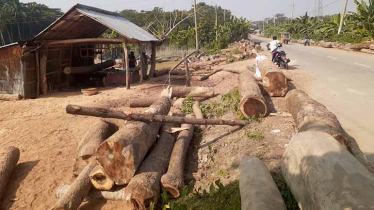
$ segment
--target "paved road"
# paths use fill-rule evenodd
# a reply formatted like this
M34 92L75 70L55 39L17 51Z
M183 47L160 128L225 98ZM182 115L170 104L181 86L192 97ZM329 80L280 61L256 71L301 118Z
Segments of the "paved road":
M295 60L299 68L313 73L316 79L307 91L310 96L316 100L327 106L329 110L336 114L339 120L350 135L356 139L361 149L368 157L374 163L374 66L374 56L362 53L350 52L334 49L326 49L318 47L308 47L298 44L290 44L283 47L290 59ZM268 43L270 39L259 38L255 38Z

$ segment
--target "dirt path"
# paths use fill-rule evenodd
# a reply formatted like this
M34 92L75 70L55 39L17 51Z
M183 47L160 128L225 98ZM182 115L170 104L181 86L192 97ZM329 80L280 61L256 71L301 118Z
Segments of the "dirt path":
M96 106L110 105L110 101L126 101L133 97L145 96L146 97L158 94L165 86L166 76L149 81L142 85L135 85L130 91L123 88L101 89L100 94L90 97L84 96L78 92L49 94L39 99L13 102L0 102L0 147L13 146L20 147L21 157L1 202L0 209L13 210L33 209L42 210L49 209L56 203L55 193L56 189L63 184L72 182L72 167L77 145L86 130L98 119L90 117L74 116L65 114L65 107L69 104ZM268 164L269 168L275 171L279 170L279 162L290 138L294 134L293 119L285 113L285 103L283 98L268 98L270 110L277 115L265 118L260 122L253 123L246 128L239 128L224 126L211 126L195 139L189 151L188 159L189 163L185 174L199 176L196 186L206 186L216 179L221 178L224 185L238 178L238 164L243 157L250 155L258 156ZM227 93L238 84L238 75L225 72L220 72L204 82L194 82L192 86L204 86L213 87L218 94L222 95ZM107 202L100 202L92 204L84 204L80 209L119 209L123 203ZM250 60L230 64L228 67L245 70L247 66L253 66L255 60ZM223 117L229 119L235 117L234 113L230 112ZM177 81L173 83L182 85L185 81Z

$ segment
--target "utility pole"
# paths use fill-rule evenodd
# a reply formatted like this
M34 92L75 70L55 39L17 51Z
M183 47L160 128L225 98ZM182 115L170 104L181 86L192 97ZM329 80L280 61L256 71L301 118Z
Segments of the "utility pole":
M222 10L224 11L224 27L226 24L226 9Z
M291 6L292 6L291 20L292 19L294 18L294 10L296 5L295 4L294 2Z
M197 3L196 5L196 0L194 0L194 8L195 24L195 30L196 46L196 51L198 54L199 50L199 46L198 31L198 25L197 14L196 7Z
M216 20L215 24L216 28L216 41L218 41L218 10L217 3L215 9Z
M340 24L338 32L338 34L340 34L343 26L345 16L348 2L348 0L345 0L345 3L342 15L341 16Z

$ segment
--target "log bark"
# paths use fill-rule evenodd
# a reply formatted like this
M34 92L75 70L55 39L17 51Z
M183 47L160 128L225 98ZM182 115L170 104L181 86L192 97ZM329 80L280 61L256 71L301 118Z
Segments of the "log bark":
M117 63L113 60L109 60L102 63L96 64L90 66L80 67L67 67L64 69L64 73L68 75L71 74L84 74L93 72L102 70L108 68L109 68L115 65Z
M373 55L374 54L374 50L366 49L361 49L361 52L371 54Z
M73 169L73 174L77 176L81 173L81 172L87 165L94 158L96 151L100 144L116 132L115 128L109 124L100 120L98 122L91 127L90 127L86 133L83 137L78 146L76 160L75 158L75 163Z
M202 97L209 98L214 97L214 90L210 88L202 87L172 87L172 97L183 98L184 98L188 96L197 97Z
M128 184L136 172L149 149L154 143L156 141L157 135L162 123L151 120L150 123L138 122L129 122L122 128L99 146L96 156L99 163L104 169L106 174L118 185ZM146 114L153 115L155 114L164 115L168 114L171 106L170 100L166 97L162 97L146 111Z
M286 98L286 102L287 108L289 112L293 117L296 123L298 132L313 131L320 131L328 133L332 136L341 144L352 154L370 171L374 174L374 166L370 163L366 157L362 152L359 147L355 139L350 136L342 127L336 116L331 112L323 105L316 101L310 98L305 92L298 90L293 90L288 93Z
M245 210L287 210L284 202L280 192L271 175L266 165L256 157L249 157L240 163L240 171L239 184L241 199L242 209Z
M155 97L151 97L149 98L137 98L131 99L129 104L130 108L140 108L149 107L155 102L159 99Z
M97 165L95 161L92 160L83 170L80 174L72 184L68 191L61 197L53 208L53 210L74 210L78 209L80 205L87 196L89 193L91 189L91 183L89 177L89 175L93 168Z
M66 109L67 113L70 114L86 116L91 116L105 118L121 119L123 120L132 121L149 122L147 123L156 122L172 123L181 124L185 124L208 125L247 125L247 122L240 120L234 120L212 119L200 119L180 117L167 116L159 114L141 114L131 113L127 114L121 111L115 111L108 109L103 108L99 108L83 107L75 105L68 105ZM119 131L109 138L119 138L117 137L112 137L118 135L122 132ZM124 134L127 135L126 131L124 131ZM135 128L130 127L134 130Z
M255 49L257 52L260 52L262 48L261 45L256 44Z
M90 179L93 186L98 190L102 190L106 191L111 190L114 185L114 182L108 177L104 171L103 167L99 165L97 165L91 172L89 176Z
M46 76L47 64L47 57L46 53L43 53L40 64L40 72L41 82L40 86L41 84L42 93L45 94L48 92L47 75Z
M240 74L239 81L240 104L239 105L240 110L244 116L248 118L254 116L258 117L259 116L265 116L267 113L267 107L265 103L265 100L257 83L255 78L254 77L251 73L252 72L245 71Z
M127 188L123 188L123 189L111 191L100 191L92 189L84 200L87 201L96 201L99 199L103 199L117 201L124 201L126 196L125 189ZM71 185L63 185L57 189L56 194L56 198L60 198L70 190Z
M23 97L19 94L0 94L0 102L1 100L4 101L12 101L21 100Z
M371 48L369 47L373 44L374 44L372 41L367 41L365 42L364 42L356 44L352 44L350 45L350 49L354 50L369 49Z
M201 110L200 107L200 103L199 101L195 101L193 107L193 111L196 118L197 119L204 119L204 115ZM206 125L200 125L199 128L204 129L206 128Z
M370 45L370 50L374 50L374 43Z
M168 191L170 195L174 198L180 198L180 191L184 186L184 171L185 161L190 143L193 136L194 129L194 125L190 124L182 124L182 128L188 129L183 131L179 134L173 149L167 173L163 175L161 179L162 187ZM191 115L187 117L192 118Z
M20 152L18 148L14 147L9 147L0 152L0 201L1 199L3 194L4 194L6 186L11 176L13 171L17 164L20 156Z
M272 97L283 97L287 94L288 90L288 83L287 78L282 71L282 70L278 69L276 65L271 61L272 60L267 59L260 62L259 66L262 76L264 90Z
M129 207L135 210L142 209L147 209L152 201L155 205L159 199L160 194L161 178L166 172L168 167L171 154L176 139L173 135L166 132L164 127L161 132L160 137L156 146L149 155L144 161L138 170L137 175L132 178L129 184L126 188L126 201Z
M196 69L194 70L199 69L200 69L206 66L216 65L217 64L227 61L227 58L223 57L225 58L217 58L209 61L201 62L192 63L188 66L190 66L190 68Z
M295 135L290 142L281 164L282 172L290 189L298 201L300 209L317 209L321 210L344 209L372 209L374 205L374 176L332 137L326 133L313 131L308 131Z

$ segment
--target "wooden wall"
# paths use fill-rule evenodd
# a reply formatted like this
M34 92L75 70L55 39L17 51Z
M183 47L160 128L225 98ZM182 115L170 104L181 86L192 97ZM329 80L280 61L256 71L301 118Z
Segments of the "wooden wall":
M24 95L24 73L22 61L21 57L23 53L22 48L18 45L6 47L0 49L0 94L19 94Z

